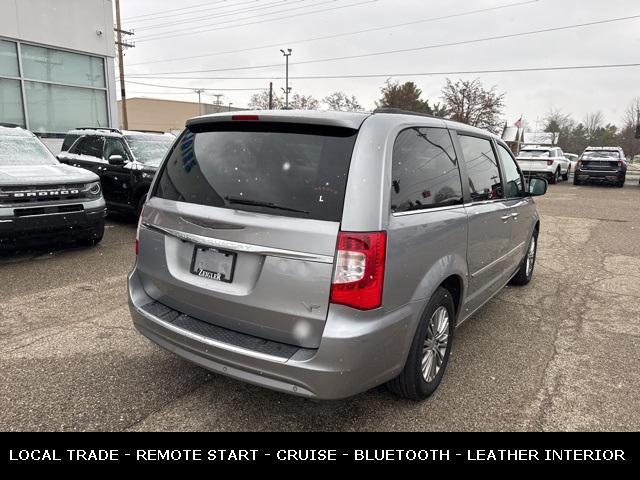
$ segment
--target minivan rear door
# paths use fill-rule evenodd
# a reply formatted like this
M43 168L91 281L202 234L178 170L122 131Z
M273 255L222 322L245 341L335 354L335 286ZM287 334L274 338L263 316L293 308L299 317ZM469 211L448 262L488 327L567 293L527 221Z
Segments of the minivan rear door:
M328 310L336 243L341 220L348 173L358 129L342 126L262 121L249 117L249 121L226 121L192 125L183 133L159 172L142 220L138 267L146 292L157 301L176 310L213 324L266 339L308 348L319 346Z

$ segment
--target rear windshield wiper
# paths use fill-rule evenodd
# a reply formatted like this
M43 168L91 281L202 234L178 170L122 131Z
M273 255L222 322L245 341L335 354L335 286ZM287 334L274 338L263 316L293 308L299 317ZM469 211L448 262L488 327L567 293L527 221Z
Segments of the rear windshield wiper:
M310 212L302 210L279 205L274 203L261 201L251 200L242 198L232 197L225 197L225 200L231 204L232 204L263 207L277 210L293 212L297 213L310 214Z

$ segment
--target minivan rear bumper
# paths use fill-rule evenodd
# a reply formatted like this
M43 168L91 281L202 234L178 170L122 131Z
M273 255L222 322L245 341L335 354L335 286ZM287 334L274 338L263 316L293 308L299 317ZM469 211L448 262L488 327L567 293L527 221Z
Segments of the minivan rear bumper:
M249 337L236 332L226 331L212 339L207 328L184 328L153 314L147 306L156 303L144 290L135 267L129 278L129 303L134 325L140 333L155 343L181 357L209 370L250 383L290 394L323 400L341 399L352 396L384 383L398 375L404 366L410 345L423 305L416 302L389 313L383 308L370 312L360 312L341 306L331 305L320 348L308 349L282 345L283 355L270 353L278 350L278 345L268 349L256 349L252 346L274 342L251 337L244 347L238 342L226 342L224 338ZM211 325L174 312L194 324ZM219 331L219 327L210 327Z

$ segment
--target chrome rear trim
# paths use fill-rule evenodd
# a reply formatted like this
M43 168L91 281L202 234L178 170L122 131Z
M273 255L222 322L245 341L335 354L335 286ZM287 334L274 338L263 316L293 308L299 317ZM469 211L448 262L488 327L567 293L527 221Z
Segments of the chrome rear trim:
M195 234L180 231L143 222L144 227L154 230L190 243L202 246L227 250L257 254L268 256L290 259L307 261L317 263L334 264L334 256L321 255L304 252L294 251L237 242L213 238Z

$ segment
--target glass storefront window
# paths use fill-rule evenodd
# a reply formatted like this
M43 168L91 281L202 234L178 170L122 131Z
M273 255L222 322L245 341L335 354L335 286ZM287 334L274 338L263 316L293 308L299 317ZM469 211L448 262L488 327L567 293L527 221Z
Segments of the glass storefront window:
M30 129L35 132L58 133L63 133L80 126L95 126L109 127L108 119L106 91L47 84L29 81L25 83L27 107L30 121Z
M13 80L0 78L0 123L17 124L15 125L25 126L21 89L20 82L17 80Z
M46 81L80 86L105 88L105 80L104 63L102 58L23 44L21 48L23 67L23 74L25 79Z
M4 40L0 40L0 76L17 77L19 76L19 72L17 54L16 43Z

